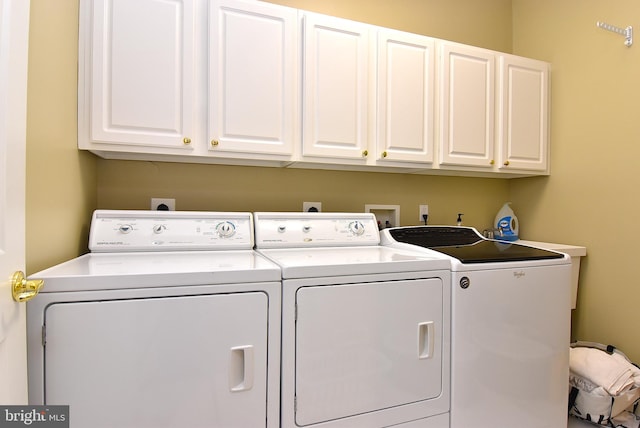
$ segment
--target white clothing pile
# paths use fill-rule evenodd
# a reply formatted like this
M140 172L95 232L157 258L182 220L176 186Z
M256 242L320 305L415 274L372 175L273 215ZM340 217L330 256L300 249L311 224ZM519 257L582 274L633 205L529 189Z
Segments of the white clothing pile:
M573 344L570 350L570 386L573 392L570 396L574 398L569 410L570 414L597 424L611 427L632 428L640 428L640 409L638 405L640 398L640 369L632 364L623 353L613 348L611 354L599 348Z

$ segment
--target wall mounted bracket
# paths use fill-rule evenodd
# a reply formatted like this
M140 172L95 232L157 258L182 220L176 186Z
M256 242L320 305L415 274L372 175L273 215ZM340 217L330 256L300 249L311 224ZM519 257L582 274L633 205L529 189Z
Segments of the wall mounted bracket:
M633 43L633 30L632 26L627 26L625 29L618 27L602 22L598 21L596 24L598 28L600 28L625 36L625 43L624 41L625 46L630 47Z

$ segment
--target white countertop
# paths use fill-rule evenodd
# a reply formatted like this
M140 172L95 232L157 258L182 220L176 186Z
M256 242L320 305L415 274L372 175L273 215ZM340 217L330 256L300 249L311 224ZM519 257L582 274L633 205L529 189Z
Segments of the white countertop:
M551 243L534 241L522 240L517 240L516 243L531 246L562 252L567 254L572 257L579 257L586 256L586 247L565 244L555 243Z

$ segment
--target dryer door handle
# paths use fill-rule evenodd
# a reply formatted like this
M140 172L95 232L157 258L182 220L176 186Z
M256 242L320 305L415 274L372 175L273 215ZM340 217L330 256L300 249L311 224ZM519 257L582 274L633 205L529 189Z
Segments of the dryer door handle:
M435 337L435 325L433 321L426 322L418 323L418 359L428 359L433 357L433 353Z
M248 391L253 387L254 379L254 349L253 345L245 345L231 348L229 370L229 387L230 391L235 392Z

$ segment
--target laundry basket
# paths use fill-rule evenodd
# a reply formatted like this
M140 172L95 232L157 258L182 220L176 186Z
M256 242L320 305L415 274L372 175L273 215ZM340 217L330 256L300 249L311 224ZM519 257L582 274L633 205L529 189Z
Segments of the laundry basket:
M578 418L603 426L611 427L640 428L640 369L627 358L625 354L613 346L590 342L576 342L571 344L570 355L569 400L569 414Z

